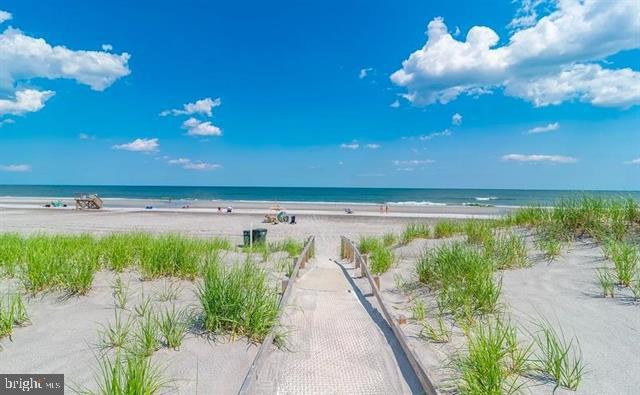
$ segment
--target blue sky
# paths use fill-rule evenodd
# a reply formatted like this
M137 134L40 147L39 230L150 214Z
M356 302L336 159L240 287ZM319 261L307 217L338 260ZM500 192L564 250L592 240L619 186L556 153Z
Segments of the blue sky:
M0 102L0 184L98 184L329 186L605 189L640 190L640 4L634 1L578 0L525 0L520 2L434 1L331 1L245 2L237 5L232 2L92 1L4 1L0 8Z

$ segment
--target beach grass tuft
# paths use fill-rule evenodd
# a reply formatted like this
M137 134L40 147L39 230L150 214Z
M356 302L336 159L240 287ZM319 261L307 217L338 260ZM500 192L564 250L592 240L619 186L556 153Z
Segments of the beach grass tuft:
M368 254L380 246L380 240L377 238L372 236L360 236L357 247L358 251L362 254Z
M246 336L253 341L261 341L276 323L278 311L278 297L277 290L269 285L266 273L249 262L229 268L224 267L217 259L207 261L204 273L203 280L198 287L198 295L202 308L202 320L204 329L215 333L226 332L234 336Z
M156 317L152 310L148 310L137 318L137 325L133 334L133 339L135 343L133 351L138 354L147 357L151 356L154 352L160 348L160 326Z
M620 285L627 287L631 286L633 280L637 270L639 261L638 250L633 244L625 242L613 242L610 252L612 261L613 261L617 277L617 280Z
M470 330L468 337L467 352L457 357L454 363L460 375L458 390L461 394L493 394L497 395L518 393L523 386L523 381L518 379L525 370L530 348L520 346L517 337L517 331L509 322L505 322L499 318L490 320L481 322Z
M140 354L117 351L113 357L104 355L99 359L99 371L95 377L98 389L96 394L105 395L140 394L150 395L158 393L169 384L168 380L164 378L162 369L157 365L152 363L151 359Z
M614 279L610 272L609 268L604 267L596 269L596 273L599 284L602 290L603 297L614 297L614 292L615 286Z
M376 247L369 255L369 268L373 274L381 274L387 272L393 265L395 261L395 255L393 249L389 247L387 247L380 243Z
M431 230L428 224L424 223L417 223L413 222L407 224L400 238L403 245L405 245L416 239L425 239L431 237Z
M427 313L426 305L424 301L419 299L413 303L411 310L412 310L412 318L417 321L419 322L425 320Z
M11 338L14 326L24 326L29 322L29 318L24 301L19 293L13 293L0 297L0 339L7 336Z
M436 318L436 325L431 325L426 319L420 320L421 328L419 335L422 338L426 339L431 342L436 343L446 343L450 341L452 334L452 330L451 326L448 326L442 314L438 314Z
M289 257L295 257L299 256L302 252L304 248L304 243L300 241L290 238L289 238L273 243L269 244L270 250L274 252L283 251L287 253Z
M12 277L16 275L18 269L22 264L24 257L24 238L17 234L13 233L0 234L0 276Z
M129 344L133 328L134 320L129 317L123 317L123 311L115 308L114 313L114 321L102 326L102 330L99 330L99 336L101 340L100 349L114 349L118 350L126 348Z
M527 251L524 239L514 234L494 236L492 235L487 235L482 243L482 246L485 252L495 263L497 269L508 269L519 268L527 266Z
M395 233L385 233L382 237L382 244L386 247L390 247L394 246L397 242L398 238Z
M562 249L562 241L556 238L547 236L543 234L538 236L535 241L536 247L543 252L545 257L548 261L552 261L556 259L561 255Z
M482 245L486 242L493 237L493 228L492 224L488 221L480 220L470 220L465 223L465 230L466 238L468 243L478 245Z
M130 290L129 283L125 284L121 277L117 276L111 285L113 298L114 298L116 308L122 309L126 309L126 306L129 299Z
M463 223L459 222L450 221L439 221L434 227L433 234L435 238L446 238L451 237L455 235L464 231L464 227Z
M174 304L171 308L167 308L160 313L157 318L159 329L166 346L173 349L177 349L181 346L182 342L188 331L191 320L190 315L186 309L182 309L178 310Z
M460 243L453 243L449 245L444 245L434 250L425 250L418 261L416 268L419 280L437 293L438 302L447 311L457 317L472 320L476 314L482 315L496 312L498 308L498 300L501 289L501 280L494 279L495 264L490 257L473 247Z
M194 248L195 241L178 235L168 234L151 239L144 250L140 265L141 272L146 279L153 279L161 277L175 277L193 280L199 272L200 264L200 258L197 253L197 248Z
M559 386L576 391L584 375L585 367L582 357L579 342L574 338L567 341L562 331L557 331L550 325L548 321L544 320L538 323L538 333L533 337L538 350L534 362L535 369L542 374L553 380L556 384L556 390Z

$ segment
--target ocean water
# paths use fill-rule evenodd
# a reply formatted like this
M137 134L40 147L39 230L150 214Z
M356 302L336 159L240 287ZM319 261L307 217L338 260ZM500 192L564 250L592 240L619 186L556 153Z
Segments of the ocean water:
M475 205L518 206L537 204L551 205L560 199L578 197L586 194L604 197L630 196L640 201L640 191L590 191L544 190L488 189L429 189L407 188L347 188L283 187L199 187L177 186L89 186L67 185L0 185L0 197L46 197L69 198L80 192L96 193L105 198L137 198L183 200L221 200L254 201L307 202L381 203L405 205Z

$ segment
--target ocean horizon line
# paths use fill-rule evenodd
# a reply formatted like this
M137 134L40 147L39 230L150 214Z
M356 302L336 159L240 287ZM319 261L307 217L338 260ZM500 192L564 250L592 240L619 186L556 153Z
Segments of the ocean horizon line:
M220 201L268 203L273 202L319 204L385 204L401 206L485 206L506 207L537 205L549 206L563 199L578 198L585 195L604 197L631 197L640 201L640 191L592 190L538 190L508 189L419 188L319 187L225 187L114 185L0 185L0 196L5 199L18 198L22 199L27 198L70 199L77 193L95 193L106 199L114 199L178 201Z

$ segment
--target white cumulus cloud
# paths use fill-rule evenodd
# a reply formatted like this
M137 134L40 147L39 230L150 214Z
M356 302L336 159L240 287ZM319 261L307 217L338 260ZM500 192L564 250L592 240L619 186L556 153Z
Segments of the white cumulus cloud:
M372 68L364 68L359 71L359 79L363 79L367 77L374 69Z
M11 119L2 119L4 120L0 120L0 127L5 126L3 125L14 124L15 122L15 120Z
M557 130L560 126L558 122L554 122L556 123L550 123L546 125L542 126L534 127L526 131L527 134L537 134L551 132Z
M187 134L190 136L222 136L222 130L218 127L214 125L209 121L200 121L192 117L182 123L182 128L187 130Z
M461 114L457 113L453 114L453 115L451 120L452 124L457 126L461 124L463 118Z
M365 147L369 149L377 149L381 147L379 144L375 144L371 143L373 144L366 144Z
M511 35L506 44L499 46L499 37L495 31L485 26L473 26L463 41L459 41L450 34L442 18L435 18L427 26L427 43L402 63L402 68L392 74L391 81L408 90L404 97L416 105L428 105L438 102L445 104L464 94L480 95L495 89L504 89L505 94L529 101L538 106L552 105L571 100L578 100L600 106L628 107L640 103L640 73L629 68L606 69L595 63L619 52L640 47L640 1L578 0L562 0L555 3L552 12L538 20L533 2L524 16L530 18L511 23L515 27L523 27Z
M636 158L626 162L625 163L629 164L640 165L640 157L638 158Z
M32 168L31 167L30 165L24 164L10 164L8 165L0 165L0 171L9 172L30 172Z
M158 151L159 147L159 142L157 138L145 139L138 138L133 141L129 143L121 144L112 146L113 149L130 151L137 152L153 152Z
M209 97L202 99L198 100L193 103L188 103L184 104L182 109L174 109L162 111L160 114L161 116L174 115L185 115L200 114L205 115L211 117L213 108L218 107L223 103L220 98L213 99Z
M502 156L502 160L505 161L528 162L539 163L544 162L551 163L566 164L575 163L578 161L575 157L556 155L548 155L534 154L530 155L518 154L510 154Z
M400 103L397 99L389 105L389 107L394 108L398 108L400 107Z
M344 143L340 145L340 147L346 149L350 149L355 150L359 148L360 146L361 145L356 142L351 142L353 143Z
M108 52L113 50L113 46L110 44L102 44L101 48L103 49L101 50Z
M428 141L434 138L439 137L445 137L453 135L449 129L446 129L440 132L437 132L426 135L422 135L418 137L420 140L424 141Z
M193 161L187 158L180 158L176 159L171 159L166 162L172 165L177 165L187 170L197 170L201 171L214 170L221 167L221 165L199 161Z
M79 133L78 136L79 139L82 140L95 140L95 137L96 136L85 133Z
M22 115L29 112L35 112L41 110L44 106L46 101L52 97L55 93L52 91L41 91L33 89L23 89L15 92L15 99L0 99L0 116L8 114L17 115Z
M12 14L6 11L0 10L0 23L2 23L4 22L12 19Z
M118 79L131 73L128 64L130 57L129 53L115 54L98 51L72 50L60 45L52 46L42 38L38 38L27 35L17 29L7 28L0 36L0 81L0 87L7 88L12 88L17 80L37 78L55 79L59 78L72 79L93 89L99 91L106 89Z

